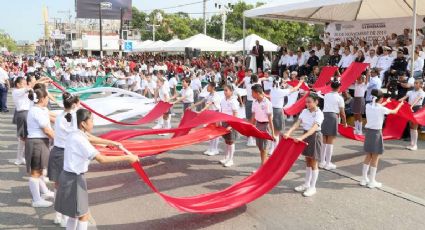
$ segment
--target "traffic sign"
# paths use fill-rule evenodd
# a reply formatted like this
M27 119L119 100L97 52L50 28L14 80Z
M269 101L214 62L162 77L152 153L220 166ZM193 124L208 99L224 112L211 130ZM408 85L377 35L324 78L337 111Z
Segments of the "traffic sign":
M132 52L133 50L133 42L131 41L125 41L124 44L124 52Z

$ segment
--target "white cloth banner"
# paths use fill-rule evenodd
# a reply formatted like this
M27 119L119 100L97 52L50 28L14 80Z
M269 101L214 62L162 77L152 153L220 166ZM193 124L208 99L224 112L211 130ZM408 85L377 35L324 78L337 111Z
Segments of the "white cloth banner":
M357 44L360 39L364 40L367 42L372 43L372 41L376 39L380 43L393 33L395 33L398 35L402 35L405 28L411 29L413 20L410 16L405 18L383 19L375 20L371 20L344 22L335 22L331 23L327 26L326 31L330 33L330 41L333 45L343 41L350 40L356 44ZM425 17L421 16L418 16L417 23L417 29L425 27Z

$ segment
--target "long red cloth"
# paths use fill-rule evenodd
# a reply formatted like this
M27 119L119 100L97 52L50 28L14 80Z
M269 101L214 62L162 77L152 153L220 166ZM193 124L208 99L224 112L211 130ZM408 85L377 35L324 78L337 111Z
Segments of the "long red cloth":
M335 73L338 69L338 67L334 66L324 66L321 70L320 74L317 80L312 87L313 88L317 88L325 86L331 79L333 77Z
M284 113L289 116L297 115L298 114L304 109L306 104L305 103L306 99L310 93L310 91L306 91L304 96L302 97L291 106L287 108L283 109Z
M362 72L364 72L369 65L368 63L364 63L354 62L342 73L341 78L341 83L340 92L343 92L347 90L356 80L356 79L360 77ZM320 87L314 88L317 92L321 91L321 94L326 94L332 91L332 89L330 85L325 85Z
M288 81L287 84L293 87L297 86L299 83L299 81L297 80L291 80L293 81ZM311 90L310 89L306 83L303 83L300 87L300 89L307 91Z
M82 102L79 103L85 108L91 112L104 119L113 123L121 125L129 125L127 126L146 124L151 122L157 119L170 109L172 105L168 103L160 101L148 114L141 118L135 121L130 123L117 121L106 116L94 110L89 106L86 104ZM61 86L55 82L52 82L53 85L63 92L65 92L65 89Z
M257 129L254 125L242 119L232 116L218 112L214 111L207 110L201 113L197 114L191 111L187 110L182 121L187 121L185 122L177 128L170 129L150 130L117 130L111 131L100 136L103 138L118 141L124 140L139 136L146 135L166 133L180 133L176 136L186 135L191 129L204 125L211 124L218 122L226 122L234 129L243 135L247 136L251 136L263 139L272 140L272 137L266 132L261 131Z
M204 214L221 212L236 208L246 204L260 197L268 192L276 186L288 172L305 147L305 143L300 142L296 143L291 139L282 139L277 146L273 154L267 162L254 173L237 183L225 189L220 191L187 197L175 197L167 195L161 192L154 185L139 163L131 164L140 177L152 190L163 198L167 203L181 211L195 213L200 213Z

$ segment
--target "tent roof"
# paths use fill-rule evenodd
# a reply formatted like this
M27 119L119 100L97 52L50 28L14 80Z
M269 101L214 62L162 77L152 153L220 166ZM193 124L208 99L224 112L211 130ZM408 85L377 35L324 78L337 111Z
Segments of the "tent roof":
M256 18L275 19L279 19L309 22L318 22L349 21L375 19L406 17L413 17L413 0L281 0L273 3L267 4L244 12L244 16ZM417 11L418 15L425 15L425 3L421 0L417 0Z
M187 48L199 49L202 51L210 51L214 52L227 51L231 52L233 51L237 51L237 47L232 44L216 39L213 38L203 34L198 34L183 40L179 42L177 42L167 47L168 51L183 52L184 52L186 47Z
M248 51L252 49L255 44L256 41L258 40L261 46L262 45L264 47L264 51L270 52L274 52L277 51L278 47L277 45L255 34L251 34L245 38L245 50ZM239 40L233 44L237 47L238 51L243 51L243 39Z

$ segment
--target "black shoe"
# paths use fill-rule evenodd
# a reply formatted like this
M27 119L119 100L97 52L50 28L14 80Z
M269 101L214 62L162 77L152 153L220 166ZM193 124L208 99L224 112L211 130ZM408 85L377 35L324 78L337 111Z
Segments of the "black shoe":
M8 113L9 111L7 108L6 110L2 110L3 113Z

